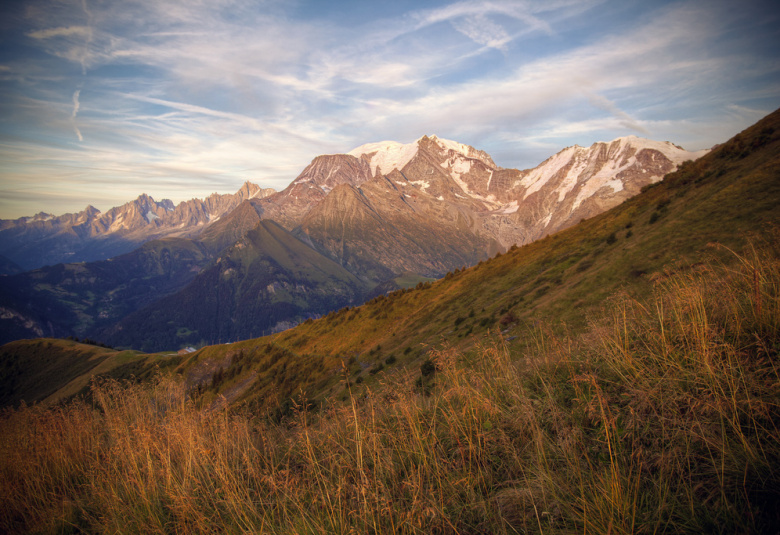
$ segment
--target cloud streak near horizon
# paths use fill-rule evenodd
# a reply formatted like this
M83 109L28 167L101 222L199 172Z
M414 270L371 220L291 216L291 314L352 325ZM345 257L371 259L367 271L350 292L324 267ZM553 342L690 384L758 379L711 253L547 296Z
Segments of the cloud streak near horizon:
M429 133L487 150L501 167L531 168L562 148L633 134L673 142L693 151L720 143L780 106L780 21L772 2L684 1L675 2L536 0L397 1L388 6L349 0L337 2L225 0L221 2L134 0L100 3L88 0L31 0L15 7L4 7L0 53L0 219L14 218L44 210L55 214L80 210L89 202L103 211L145 193L177 202L215 192L233 192L246 180L281 190L318 154L344 152L365 143L386 140L409 142Z

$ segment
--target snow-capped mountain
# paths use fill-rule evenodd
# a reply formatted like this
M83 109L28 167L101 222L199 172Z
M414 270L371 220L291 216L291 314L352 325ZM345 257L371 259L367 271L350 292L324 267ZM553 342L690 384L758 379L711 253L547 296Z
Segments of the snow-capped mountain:
M174 205L169 199L157 201L145 194L130 202L102 213L91 205L80 213L55 216L44 213L12 220L0 220L0 253L25 269L30 269L62 262L79 262L109 258L129 251L150 240L165 237L193 237L198 235L208 223L218 220L245 200L265 197L275 192L271 189L264 189L247 181L235 194L213 194L204 199L194 199Z
M541 199L550 199L543 220L547 220L544 231L558 230L557 225L550 226L556 211L572 214L595 195L602 200L619 196L618 203L635 194L645 185L658 181L684 161L696 159L709 151L689 152L669 142L658 142L632 136L620 138L608 143L598 142L589 147L574 146L566 148L531 170L504 169L497 166L489 155L470 146L432 136L426 136L410 144L387 142L363 145L348 153L368 162L374 175L377 171L386 175L395 169L403 173L413 186L423 192L440 197L454 196L458 199L468 199L479 201L486 212L503 215L520 212L522 205L534 205ZM411 170L406 168L422 151L450 176L459 188L448 187L427 180L425 176L408 178Z
M401 273L439 277L456 268L472 265L513 245L527 243L611 208L662 177L686 160L694 160L707 151L692 153L674 145L629 137L586 147L568 147L530 170L501 169L489 155L470 146L432 136L424 136L412 143L381 142L363 145L345 154L317 156L282 192L272 193L247 182L236 194L189 201L178 205L144 196L102 214L93 208L57 218L46 214L14 221L0 221L0 254L16 262L20 251L43 264L94 256L107 257L136 249L110 261L51 267L0 279L0 294L7 331L17 337L52 332L97 333L111 343L132 344L126 333L159 333L159 348L182 341L178 332L190 333L187 342L253 335L253 329L272 329L343 305L356 303L374 291L387 291ZM137 249L138 244L156 237L197 238L152 241ZM17 257L5 252L15 241ZM48 310L62 311L52 322Z
M639 192L643 186L658 181L684 161L697 159L708 151L690 152L668 142L658 142L631 136L583 147L568 147L530 170L499 168L488 154L467 145L433 136L424 136L409 144L387 141L366 144L341 155L318 156L286 190L262 200L263 217L274 219L332 258L374 279L409 270L435 277L462 265L468 265L515 244L525 244L609 209Z

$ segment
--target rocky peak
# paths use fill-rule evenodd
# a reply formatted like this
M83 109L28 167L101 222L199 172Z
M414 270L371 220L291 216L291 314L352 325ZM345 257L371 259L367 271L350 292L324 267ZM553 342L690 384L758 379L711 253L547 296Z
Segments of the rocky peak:
M488 167L496 170L497 166L490 155L485 152L468 145L445 139L439 138L435 135L430 136L424 136L418 140L418 144L421 148L425 147L428 150L437 151L440 155L445 156L451 159L465 158L478 160Z
M91 205L87 205L87 206L83 212L87 217L93 218L100 215L102 213L98 209ZM50 215L49 218L51 217Z
M359 185L372 177L371 168L367 161L350 154L336 154L332 155L322 155L315 158L311 162L295 180L291 185L307 184L317 186L327 193L338 185L344 184Z
M262 190L259 186L247 180L239 189L236 194L240 199L245 200L256 196Z

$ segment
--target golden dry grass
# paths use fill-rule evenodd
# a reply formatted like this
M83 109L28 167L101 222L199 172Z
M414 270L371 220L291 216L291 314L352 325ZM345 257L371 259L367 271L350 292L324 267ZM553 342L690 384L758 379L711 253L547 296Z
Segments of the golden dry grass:
M38 533L190 533L194 532L299 533L774 533L780 524L780 374L780 261L776 251L748 251L733 268L710 266L660 279L654 298L641 302L617 295L586 335L574 338L555 335L543 325L528 330L525 350L510 353L498 338L471 352L439 351L432 356L437 372L422 377L418 369L387 373L379 386L313 411L305 401L298 404L293 418L280 424L258 415L199 410L176 379L162 376L144 386L107 381L93 385L92 403L77 402L51 409L29 407L3 412L0 428L0 531Z

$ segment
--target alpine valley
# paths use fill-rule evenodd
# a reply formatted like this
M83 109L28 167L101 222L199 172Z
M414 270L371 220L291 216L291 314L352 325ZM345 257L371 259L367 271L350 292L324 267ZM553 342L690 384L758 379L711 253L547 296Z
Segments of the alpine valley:
M567 147L531 170L499 168L488 154L469 146L430 135L408 144L392 142L369 143L344 154L318 156L280 193L247 182L234 194L184 202L156 201L147 195L102 214L90 205L83 212L56 217L48 214L0 222L0 252L7 275L0 279L1 342L40 336L92 338L116 346L153 351L239 340L283 330L303 321L402 287L414 286L565 229L624 202L687 161L698 159L708 151L690 152L668 142L657 142L630 136L586 147Z
M512 533L777 533L780 518L780 109L703 155L670 145L632 138L563 150L531 171L501 169L482 151L430 136L406 145L389 142L362 146L349 154L318 156L286 190L266 196L252 194L214 221L162 238L105 261L54 265L2 278L3 333L85 336L123 346L167 349L157 353L103 347L94 341L45 337L12 341L0 347L0 477L3 493L0 532L17 533ZM202 340L215 344L175 353L172 349ZM138 228L159 228L151 216Z

